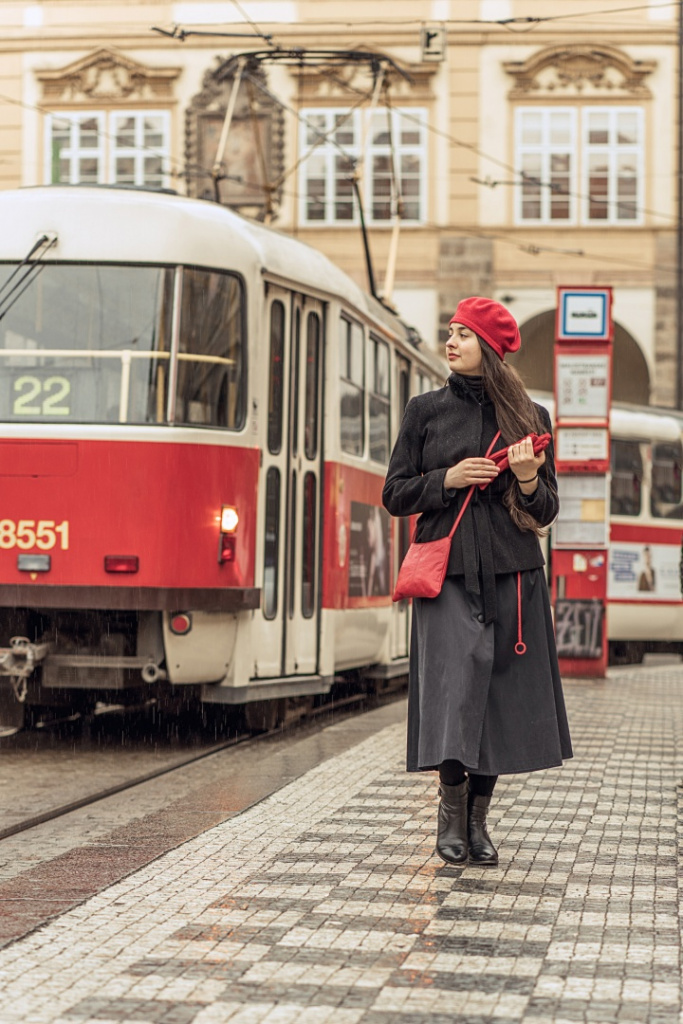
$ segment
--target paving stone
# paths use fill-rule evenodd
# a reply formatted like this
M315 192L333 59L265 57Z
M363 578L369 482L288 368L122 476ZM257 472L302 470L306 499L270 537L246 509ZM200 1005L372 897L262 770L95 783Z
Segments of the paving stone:
M458 869L442 864L433 854L437 799L434 776L403 774L403 725L392 725L313 768L264 801L193 838L0 951L1 1024L291 1024L596 1024L681 1024L681 871L678 855L683 819L683 668L613 670L606 682L567 682L566 692L577 757L561 770L500 779L488 821L502 853L500 867Z

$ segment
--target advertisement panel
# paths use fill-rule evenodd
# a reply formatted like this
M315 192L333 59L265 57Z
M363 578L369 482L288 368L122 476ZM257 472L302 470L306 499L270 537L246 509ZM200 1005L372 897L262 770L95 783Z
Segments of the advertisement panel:
M390 518L387 512L378 506L352 501L351 506L348 591L349 597L362 597L385 596L390 594L389 564Z
M679 568L680 552L677 545L663 544L641 544L621 541L610 546L608 580L608 599L615 599L645 601L681 601L681 594Z

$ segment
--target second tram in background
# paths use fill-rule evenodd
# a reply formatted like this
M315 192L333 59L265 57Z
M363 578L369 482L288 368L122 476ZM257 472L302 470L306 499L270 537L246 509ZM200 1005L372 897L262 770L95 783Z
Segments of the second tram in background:
M610 536L607 575L607 626L611 663L640 662L646 652L667 651L683 652L683 621L681 549L683 533L682 450L683 418L675 412L657 408L614 403L610 415L611 455L610 488ZM533 394L534 399L544 405L554 419L554 400L546 394Z
M0 724L7 733L20 726L27 706L49 716L65 707L86 712L99 702L127 702L147 695L196 697L207 702L245 705L250 722L272 724L283 715L286 698L303 708L344 673L389 679L407 672L408 609L391 603L392 578L408 528L393 529L380 501L391 441L409 396L443 382L446 366L403 323L315 250L210 203L134 190L48 187L0 193L0 478L0 672Z

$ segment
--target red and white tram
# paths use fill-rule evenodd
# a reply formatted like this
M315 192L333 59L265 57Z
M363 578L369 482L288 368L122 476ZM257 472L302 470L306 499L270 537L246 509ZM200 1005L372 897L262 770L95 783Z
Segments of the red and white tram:
M614 407L611 414L612 453L611 462L611 514L608 578L608 631L612 660L640 661L645 651L670 650L683 651L683 605L681 597L681 543L683 535L682 442L683 418L671 411L624 406Z
M21 725L24 706L94 701L104 693L193 687L202 701L242 704L325 693L340 672L368 668L388 677L406 672L408 611L391 603L392 581L407 530L392 526L381 505L381 491L392 438L407 398L444 380L444 363L415 344L415 334L323 256L307 246L209 203L136 190L46 187L0 193L0 647L0 726L7 732Z
M673 410L614 403L610 413L611 457L610 490L610 534L607 591L607 625L611 663L639 662L647 651L674 651L683 653L683 603L681 589L681 547L683 535L683 445L683 416ZM535 399L545 405L552 417L554 412L553 398L535 394Z

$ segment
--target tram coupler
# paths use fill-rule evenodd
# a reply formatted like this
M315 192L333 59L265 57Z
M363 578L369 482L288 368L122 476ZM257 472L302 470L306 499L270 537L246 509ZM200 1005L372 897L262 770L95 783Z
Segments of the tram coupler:
M0 737L11 736L23 728L25 716L25 704L29 679L36 667L47 655L51 646L47 643L34 644L26 637L11 637L9 648L0 648ZM1 677L9 677L9 685L5 684Z
M33 643L27 637L16 636L11 638L9 647L0 648L0 676L8 676L13 679L25 681L31 676L37 665L49 654L50 643ZM24 699L17 694L17 699L21 701Z

